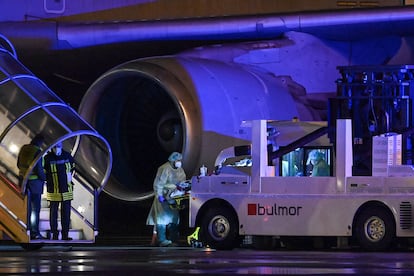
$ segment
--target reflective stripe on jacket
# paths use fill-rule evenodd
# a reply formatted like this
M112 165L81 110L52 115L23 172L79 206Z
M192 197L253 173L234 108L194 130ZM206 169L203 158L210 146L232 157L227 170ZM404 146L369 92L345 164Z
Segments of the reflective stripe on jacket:
M75 166L73 157L69 153L62 151L62 153L59 157L52 152L48 153L45 157L45 168L47 180L47 200L52 201L64 201L73 199L73 183L69 180L68 182L68 174L71 174Z

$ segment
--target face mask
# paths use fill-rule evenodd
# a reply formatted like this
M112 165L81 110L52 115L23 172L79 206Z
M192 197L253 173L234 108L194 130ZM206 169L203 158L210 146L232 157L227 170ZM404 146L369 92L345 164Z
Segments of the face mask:
M175 164L176 169L177 168L181 168L182 166L182 162L180 161L176 161Z
M60 156L62 152L62 148L60 147L55 147L54 146L53 151L55 154L55 155Z

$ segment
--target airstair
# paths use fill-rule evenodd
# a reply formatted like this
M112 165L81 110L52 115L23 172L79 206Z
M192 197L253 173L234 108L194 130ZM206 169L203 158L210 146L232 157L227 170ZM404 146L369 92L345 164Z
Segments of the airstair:
M73 243L93 243L98 232L97 225L98 196L109 178L112 165L112 154L108 142L100 135L68 105L64 102L41 81L30 72L24 65L19 62L14 52L7 50L0 45L0 240L12 240L23 245L55 243L62 241L48 240L31 240L28 225L29 220L26 184L30 173L40 156L33 162L23 179L19 180L18 174L17 161L18 152L23 145L29 143L35 135L40 134L46 139L41 148L41 155L45 155L49 151L58 143L62 143L65 150L70 152L74 158L76 164L73 176L74 190L74 199L71 203L71 229L69 234ZM49 214L47 201L43 198L40 228L43 235L49 237Z

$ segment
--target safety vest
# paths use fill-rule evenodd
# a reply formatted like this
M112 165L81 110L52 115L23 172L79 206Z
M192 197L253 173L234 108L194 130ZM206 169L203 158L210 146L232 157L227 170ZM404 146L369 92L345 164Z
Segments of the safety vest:
M26 144L25 146L24 144L20 151L18 157L17 165L19 169L19 175L22 176L26 173L31 164L37 155L40 151L40 148L34 145L30 144ZM39 179L39 177L33 170L29 176L29 180L32 180ZM43 164L43 158L42 160L42 166Z

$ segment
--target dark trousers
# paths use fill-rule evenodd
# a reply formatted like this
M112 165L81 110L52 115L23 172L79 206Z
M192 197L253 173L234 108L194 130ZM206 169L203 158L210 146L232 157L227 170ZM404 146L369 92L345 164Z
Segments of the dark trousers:
M66 200L68 201L50 201L50 225L52 234L57 236L58 234L58 213L59 205L61 205L61 210L60 214L61 216L62 238L63 239L68 237L70 222L71 200Z
M39 229L39 220L41 205L41 194L28 192L29 199L28 210L29 218L28 216L29 221L28 226L29 224L30 233L32 237L40 234Z

